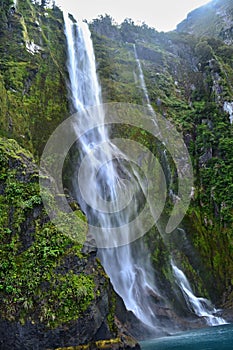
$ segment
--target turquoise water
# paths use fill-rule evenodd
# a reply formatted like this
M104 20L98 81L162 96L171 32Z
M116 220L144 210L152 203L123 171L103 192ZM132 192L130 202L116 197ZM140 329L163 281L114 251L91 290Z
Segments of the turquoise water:
M171 336L143 342L140 343L142 350L224 350L226 349L233 350L233 324L227 324L229 325L218 326L206 328L188 332L179 333L175 335Z

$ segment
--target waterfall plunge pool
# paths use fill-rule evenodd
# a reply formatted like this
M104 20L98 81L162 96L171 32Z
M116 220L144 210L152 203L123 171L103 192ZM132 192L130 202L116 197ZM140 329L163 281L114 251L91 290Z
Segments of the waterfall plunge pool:
M141 349L144 350L233 350L233 324L228 324L224 325L211 327L179 333L170 336L147 341L140 342Z

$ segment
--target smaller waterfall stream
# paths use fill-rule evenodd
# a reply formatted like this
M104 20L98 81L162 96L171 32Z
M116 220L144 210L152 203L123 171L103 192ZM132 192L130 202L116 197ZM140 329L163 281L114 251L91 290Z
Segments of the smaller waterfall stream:
M142 68L141 63L138 57L136 46L137 45L133 44L134 49L134 53L137 64L138 69L139 73L139 79L140 85L144 94L146 104L153 116L155 113L151 105L147 89L145 82L144 76Z
M186 303L191 312L194 312L197 316L205 318L206 321L209 326L213 326L226 324L226 322L223 318L215 316L216 315L217 311L209 300L201 297L196 297L193 292L191 287L184 273L175 265L173 261L171 261L171 265L173 270L174 275L186 301Z
M224 102L224 106L223 106L225 113L226 111L229 115L230 124L233 124L233 102Z
M191 312L193 312L200 317L204 317L208 325L212 326L226 324L226 322L223 318L215 316L214 315L217 311L213 306L210 301L204 298L198 297L195 296L189 283L186 276L184 274L175 264L172 260L171 264L174 275L179 286L185 299L187 305ZM148 93L145 82L140 60L139 59L137 53L136 46L134 43L134 50L135 58L137 63L141 88L144 93L145 100L147 105L154 116L156 115L151 105ZM224 108L230 113L232 113L232 106L226 105L228 106ZM170 172L168 160L166 166L168 173ZM170 189L170 195L175 196L173 192L172 193ZM166 153L164 153L165 159L166 157Z

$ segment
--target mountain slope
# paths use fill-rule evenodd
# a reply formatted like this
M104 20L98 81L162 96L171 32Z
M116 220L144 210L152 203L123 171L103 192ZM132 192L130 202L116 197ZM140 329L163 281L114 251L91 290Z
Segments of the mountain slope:
M186 19L180 23L177 27L177 32L186 32L200 37L203 36L209 36L218 38L224 40L225 43L229 44L233 44L233 4L231 0L212 0L211 2L189 13Z

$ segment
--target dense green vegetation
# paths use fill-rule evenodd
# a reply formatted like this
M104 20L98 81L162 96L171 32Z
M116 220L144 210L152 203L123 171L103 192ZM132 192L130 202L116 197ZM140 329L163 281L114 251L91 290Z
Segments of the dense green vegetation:
M66 90L65 79L66 74L65 67L66 57L64 48L66 44L63 32L63 23L62 14L56 7L52 9L45 9L41 6L37 5L32 5L31 1L18 1L16 12L12 6L13 1L5 1L1 6L1 14L2 18L0 26L0 72L1 112L0 129L1 135L16 139L21 145L32 151L36 155L40 155L49 136L62 119L68 115L68 108L66 96Z
M0 200L0 227L1 247L0 282L1 304L0 311L1 317L11 320L19 320L24 323L28 318L35 322L41 321L50 326L56 326L65 322L78 318L87 307L98 291L95 288L94 277L95 273L88 275L81 268L78 274L71 270L66 270L65 260L78 256L84 265L87 258L81 252L82 245L76 245L66 236L61 234L48 219L42 205L42 201L39 193L38 170L30 155L26 152L13 140L0 139L0 149L1 153L0 164L1 173L0 184L1 191Z

